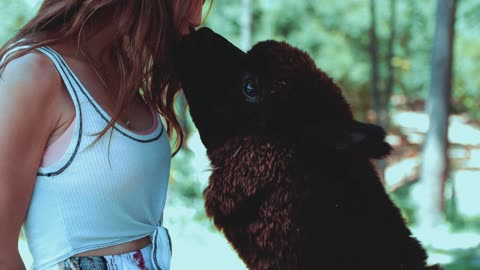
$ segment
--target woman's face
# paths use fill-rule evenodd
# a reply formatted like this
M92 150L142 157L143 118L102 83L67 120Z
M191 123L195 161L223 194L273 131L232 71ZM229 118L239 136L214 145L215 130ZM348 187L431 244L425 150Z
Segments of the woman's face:
M201 24L202 20L202 8L205 1L203 0L193 0L193 6L189 13L184 15L184 17L180 14L186 12L182 10L181 3L184 1L178 0L174 0L173 8L174 16L175 24L180 26L178 30L180 35L184 36L189 34L193 29ZM178 20L184 20L182 21L176 21Z

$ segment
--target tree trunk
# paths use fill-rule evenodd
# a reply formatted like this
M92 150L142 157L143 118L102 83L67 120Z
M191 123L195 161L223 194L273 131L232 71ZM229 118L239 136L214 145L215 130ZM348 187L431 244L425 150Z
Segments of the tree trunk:
M241 26L241 49L247 51L252 45L252 1L250 0L242 0L242 5Z
M436 25L432 51L432 64L431 81L427 103L427 110L430 120L430 127L425 140L423 152L423 160L420 175L420 180L418 188L419 192L418 210L417 221L421 228L428 228L437 225L442 222L443 216L444 186L449 172L448 151L448 120L450 108L450 103L452 79L452 68L454 29L454 22L456 6L456 0L438 0L437 6Z
M375 122L381 125L381 96L378 87L379 74L378 67L378 45L376 29L376 0L370 0L371 25L370 26L370 46L371 68L371 87L373 102L373 106L375 114Z
M385 94L384 105L383 107L385 111L384 116L383 122L387 130L390 125L390 101L393 91L394 84L395 72L393 65L393 59L395 55L395 45L394 47L396 36L396 0L390 0L390 31L391 31L389 40L388 45L388 54L387 58L388 64L388 73L386 89Z
M371 69L371 87L373 102L374 116L374 120L376 124L381 126L385 126L384 118L384 108L382 105L382 96L379 90L379 79L378 56L378 43L376 27L376 0L370 0L370 13L371 18L370 31L370 47ZM385 184L384 177L385 175L386 161L382 159L376 162L378 172L381 177L382 183Z

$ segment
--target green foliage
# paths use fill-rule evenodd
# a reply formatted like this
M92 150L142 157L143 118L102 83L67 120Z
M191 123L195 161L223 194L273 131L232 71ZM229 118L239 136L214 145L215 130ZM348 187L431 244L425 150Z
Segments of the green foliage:
M448 264L443 266L445 268L443 269L454 270L472 270L479 269L480 267L480 248L470 248L472 249L463 250L459 250L455 251L453 255L454 255L455 259L454 261Z
M319 67L331 75L343 87L357 114L362 117L370 106L370 63L368 51L370 18L368 0L345 0L341 1L315 0L296 1L290 0L256 0L253 6L253 42L269 39L284 40L308 52L316 62ZM432 39L435 21L436 0L417 1L416 0L397 1L397 15L394 65L395 73L394 94L404 95L409 100L424 99L428 91L430 76ZM480 4L474 0L461 0L458 6L456 25L453 92L454 96L454 109L458 112L467 112L480 120L480 109L476 104L480 97L479 59L480 29L477 22L480 17ZM206 24L239 46L240 30L241 1L216 0L211 14ZM390 36L389 20L390 18L389 1L377 1L377 12L380 71L380 89L386 88L387 64L387 43Z
M474 27L470 21L472 17L468 11L464 11L464 9L460 9L458 13L462 14L466 14L465 17L460 17L457 21L454 53L454 59L455 63L454 70L455 73L454 88L453 94L456 102L454 103L456 111L468 111L475 118L480 119L480 110L478 106L478 101L480 98L480 76L478 76L480 70L479 66L480 52L478 44L480 44L480 27ZM478 4L476 10L480 12L480 4ZM478 14L476 18L480 18Z
M415 216L416 218L415 211L415 207L411 199L410 198L410 193L414 185L415 184L412 183L405 185L400 188L394 192L390 192L389 194L392 199L397 206L401 209L402 213L402 215L410 227L416 223Z
M0 0L0 46L2 45L16 33L20 28L33 14L36 9L33 1L29 0L17 0L13 1L9 0Z

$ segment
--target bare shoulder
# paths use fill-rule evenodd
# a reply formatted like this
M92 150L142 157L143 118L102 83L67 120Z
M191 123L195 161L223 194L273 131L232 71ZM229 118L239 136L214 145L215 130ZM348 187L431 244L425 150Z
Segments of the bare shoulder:
M10 85L16 85L20 87L25 86L34 86L36 92L41 95L43 91L53 91L57 90L54 86L61 86L61 81L60 76L51 60L45 55L36 51L32 51L9 62L1 73L1 79L0 83L6 83Z
M58 101L62 93L62 86L60 76L55 67L48 57L38 52L30 52L25 55L12 60L5 67L0 74L0 113L5 117L10 116L0 126L5 129L12 129L21 128L24 132L31 128L37 128L43 126L37 130L47 133L42 135L49 137L50 133L55 127L60 115L58 107Z

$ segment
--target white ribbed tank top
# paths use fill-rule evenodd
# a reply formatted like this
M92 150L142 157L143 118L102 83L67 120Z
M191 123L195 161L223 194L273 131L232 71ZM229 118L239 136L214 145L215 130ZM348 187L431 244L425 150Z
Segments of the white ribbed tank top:
M102 131L111 118L92 97L59 54L50 48L45 47L36 49L50 58L60 74L73 101L76 113L73 136L63 156L53 164L39 169L24 227L28 244L34 260L33 270L56 269L58 263L78 253L124 243L148 236L152 239L152 260L156 270L169 270L171 251L170 238L166 229L161 226L166 197L170 169L171 151L167 134L160 120L156 129L149 134L141 135L131 131L117 124L99 141L93 147L87 148L96 138L93 134Z

